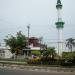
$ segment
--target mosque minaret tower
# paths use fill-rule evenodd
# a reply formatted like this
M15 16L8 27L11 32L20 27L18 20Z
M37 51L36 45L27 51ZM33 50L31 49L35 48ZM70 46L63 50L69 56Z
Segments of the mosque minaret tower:
M63 37L63 33L64 23L62 19L62 14L61 16L62 12L61 13L62 9L62 6L63 8L61 1L62 0L57 0L57 6L56 4L57 14L57 22L55 23L56 25L56 27L58 31L58 55L61 56L62 55L63 47L63 42L64 44Z

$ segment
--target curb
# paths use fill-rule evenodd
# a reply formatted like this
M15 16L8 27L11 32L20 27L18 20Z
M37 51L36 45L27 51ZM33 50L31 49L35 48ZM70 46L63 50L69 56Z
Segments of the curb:
M52 72L52 71L55 72L53 71L58 72L74 72L75 74L75 68L67 68L55 67L44 67L34 66L30 66L20 65L16 65L12 64L14 65L4 64L0 64L0 68L4 68L17 69L25 70L34 71L39 71Z

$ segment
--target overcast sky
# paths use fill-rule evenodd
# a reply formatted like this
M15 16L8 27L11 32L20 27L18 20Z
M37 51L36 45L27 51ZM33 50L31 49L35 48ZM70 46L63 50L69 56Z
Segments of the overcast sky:
M30 36L41 37L43 37L45 42L55 39L57 39L57 30L55 24L55 23L57 20L57 15L56 4L57 0L0 0L0 42L2 42L6 35L10 34L15 35L16 33L17 32L21 30L27 37L27 25L30 24ZM65 21L65 25L63 30L64 32L64 39L71 37L75 37L75 0L61 0L62 4L63 4L62 15L63 21Z

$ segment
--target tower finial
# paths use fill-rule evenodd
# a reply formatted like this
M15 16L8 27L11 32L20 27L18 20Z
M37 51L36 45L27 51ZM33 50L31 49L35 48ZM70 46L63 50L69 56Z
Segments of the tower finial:
M61 0L57 0L57 4L61 4Z

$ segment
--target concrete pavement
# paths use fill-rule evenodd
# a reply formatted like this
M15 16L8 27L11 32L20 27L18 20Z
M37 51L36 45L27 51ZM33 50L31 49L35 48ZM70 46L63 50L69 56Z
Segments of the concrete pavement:
M34 71L26 70L22 69L24 70L20 69L13 69L9 68L11 69L7 68L9 69L5 68L0 68L0 75L75 75L75 73L73 72L57 72L55 71L51 72L53 71L48 72L42 71Z
M45 67L45 66L42 66L40 65L40 66L29 66L25 62L0 61L0 66L2 68L22 69L22 70L29 70L29 71L43 71L44 72L45 71L45 72L56 71L56 72L74 72L75 73L75 68L64 68L64 67ZM7 63L9 63L8 65ZM6 62L4 63L4 62ZM4 63L4 64L3 63ZM6 64L5 64L6 63ZM10 64L11 63L11 64ZM22 64L21 64L22 63Z
M75 68L69 68L57 67L49 67L37 66L32 66L22 65L10 64L12 65L8 64L0 64L1 69L2 68L6 68L17 69L27 70L32 71L41 71L45 72L43 71L48 72L52 71L61 72L74 72L75 74Z

